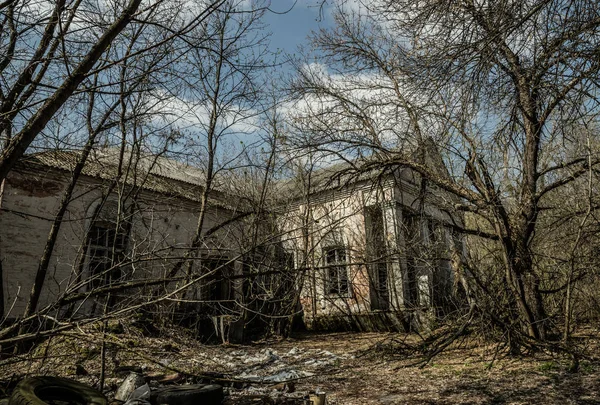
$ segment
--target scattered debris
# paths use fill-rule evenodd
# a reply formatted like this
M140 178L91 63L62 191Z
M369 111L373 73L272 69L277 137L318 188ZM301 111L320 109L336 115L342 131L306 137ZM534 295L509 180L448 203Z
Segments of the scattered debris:
M256 351L239 349L223 353L207 359L203 353L197 353L200 358L192 359L203 365L209 360L219 370L223 370L223 373L214 373L214 379L225 386L225 390L221 389L221 396L225 395L225 404L288 404L293 405L324 404L324 393L297 389L296 382L315 376L328 368L332 368L342 360L355 357L350 354L337 355L329 351L318 349L305 349L294 347L289 350L280 352L271 348L264 348ZM127 401L124 405L144 405L169 403L160 396L171 388L180 396L189 394L189 390L198 389L198 386L184 384L191 381L183 374L178 372L167 374L159 372L141 374L133 372L120 384L114 400ZM160 363L170 363L171 359L160 359ZM206 381L214 381L209 377ZM179 398L178 405L182 404Z
M125 379L119 387L116 393L114 398L115 400L124 402L130 400L128 399L133 399L133 395L136 390L144 385L145 381L144 377L140 374L133 372L132 371Z
M327 405L421 404L426 403L487 404L500 399L507 403L534 403L543 397L548 405L561 405L565 403L600 403L600 362L596 357L582 358L578 373L568 372L572 359L540 353L530 357L503 356L495 345L486 345L478 340L469 340L437 357L434 362L423 369L414 365L416 355L403 350L406 344L417 346L421 341L421 336L374 333L305 334L292 339L262 341L247 345L205 345L178 329L166 330L161 338L136 335L125 322L128 340L135 339L137 345L107 345L105 391L111 404L118 405L113 396L130 372L135 370L144 377L150 389L198 384L220 384L223 388L223 405L307 405L325 391ZM90 374L86 376L77 376L77 380L90 386L97 384L101 369L99 345L87 333L80 338L68 335L56 337L43 346L45 358L35 351L19 363L12 361L1 368L0 396L10 396L18 382L29 375L56 375L75 376L75 364L81 364ZM585 336L585 341L596 354L600 345L596 330ZM281 382L268 381L270 377L292 377L293 371L299 378ZM179 352L161 350L169 343L178 348ZM166 369L158 363L166 360L171 365ZM243 379L253 375L260 379ZM139 402L130 405L148 405Z

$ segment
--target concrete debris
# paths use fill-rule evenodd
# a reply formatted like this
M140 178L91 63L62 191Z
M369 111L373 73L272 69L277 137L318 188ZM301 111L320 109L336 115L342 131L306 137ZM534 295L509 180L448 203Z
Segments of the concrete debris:
M132 398L132 394L136 391L137 388L142 387L145 383L144 377L140 374L133 372L132 371L125 379L118 388L114 398L115 400L124 402Z
M225 404L252 404L259 403L301 405L325 403L325 394L316 390L296 390L296 383L300 380L318 375L333 369L344 359L355 358L350 354L337 355L329 351L317 349L303 349L294 347L289 350L279 352L269 347L254 351L241 349L223 353L218 356L199 353L195 359L189 359L190 363L199 365L214 364L217 370L226 370L216 381L225 384ZM149 393L166 388L167 384L179 386L185 383L187 377L178 373L167 374L149 373L145 376L152 386L145 384L141 375L132 372L120 386L115 399L128 402L122 405L146 405L149 397L152 404L152 398ZM268 402L254 402L258 400ZM207 382L212 380L208 377Z

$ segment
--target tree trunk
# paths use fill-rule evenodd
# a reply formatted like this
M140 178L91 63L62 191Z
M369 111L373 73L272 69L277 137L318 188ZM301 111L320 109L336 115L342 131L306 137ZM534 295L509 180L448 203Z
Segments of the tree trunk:
M72 95L119 33L125 28L133 18L135 13L141 4L141 0L131 0L115 22L108 28L74 70L56 91L27 123L22 130L13 137L0 156L0 180L4 179L39 133L43 130L54 115Z
M4 319L5 311L5 302L4 294L3 271L3 266L2 253L0 248L0 320ZM0 182L0 210L2 207L2 203L3 195L4 191L5 179L1 179Z

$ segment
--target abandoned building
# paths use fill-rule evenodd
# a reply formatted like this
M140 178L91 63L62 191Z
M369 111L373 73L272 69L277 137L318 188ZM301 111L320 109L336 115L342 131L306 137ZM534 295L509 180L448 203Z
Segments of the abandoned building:
M164 296L163 302L191 317L210 319L221 338L237 340L260 319L275 320L302 314L306 325L314 328L403 329L434 316L447 307L452 295L452 252L462 249L456 225L458 220L442 208L443 196L430 191L424 197L417 175L408 169L398 169L382 177L364 175L335 184L335 166L315 173L310 188L290 181L277 184L276 191L293 197L273 209L257 215L251 201L241 196L224 179L216 179L204 206L201 197L206 178L201 170L159 156L129 153L124 155L117 150L103 149L91 153L72 192L51 254L38 307L64 311L64 301L71 302L69 312L87 314L114 306L122 307ZM5 317L16 318L23 313L64 194L81 152L49 151L28 156L7 176L0 198L0 254ZM137 280L139 287L102 295L92 292ZM198 233L198 216L203 209L206 214Z
M137 278L176 279L171 272L193 240L197 230L204 176L200 170L160 157L129 154L122 166L128 169L119 175L119 150L105 149L91 154L72 194L58 234L38 307L42 308L57 301L62 295L90 290L113 282ZM2 259L5 316L16 317L23 313L50 230L80 153L51 151L27 156L7 177L0 202L0 254ZM219 269L219 275L239 271L240 241L238 230L235 226L221 226L245 209L238 198L236 207L215 186L209 197L202 232L212 234L202 240L201 255L203 268ZM230 277L219 277L219 283L212 278L211 287L201 291L203 300L210 301L233 299L230 286L224 283ZM82 308L88 308L96 301L92 298L81 300ZM139 298L125 293L119 300Z
M285 246L299 255L298 266L305 269L300 295L305 321L309 327L318 329L399 330L427 327L428 323L452 307L454 283L453 268L457 254L463 255L462 239L457 230L462 228L460 219L444 208L450 196L432 187L422 188L421 178L411 169L396 169L383 176L378 172L344 175L347 165L343 164L317 171L308 182L306 177L300 181L304 186L293 184L292 188L310 192L299 193L284 215L280 219L281 226L288 230Z

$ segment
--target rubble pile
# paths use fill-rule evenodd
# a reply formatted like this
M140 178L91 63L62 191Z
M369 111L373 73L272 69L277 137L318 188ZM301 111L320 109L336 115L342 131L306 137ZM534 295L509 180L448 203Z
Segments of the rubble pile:
M225 371L214 382L223 385L224 403L230 405L259 404L306 405L324 403L325 394L317 385L310 389L297 389L297 383L310 378L310 384L318 383L320 374L331 372L342 360L352 358L351 354L337 355L326 350L312 349L301 349L295 346L289 351L279 352L270 348L266 348L253 352L241 349L223 353L212 357L206 353L198 353L196 359L189 359L199 365L214 364L216 368ZM123 401L125 405L144 405L153 390L159 390L164 386L184 383L186 379L178 374L141 376L132 372L121 384L115 396L116 400Z
M324 393L316 386L309 390L296 390L296 383L309 378L311 383L318 383L318 375L332 371L343 359L354 358L349 354L337 355L326 350L314 349L301 349L295 346L291 350L284 352L279 352L270 348L263 349L253 354L243 350L237 350L221 356L219 362L227 367L232 374L232 379L239 383L232 385L228 392L232 399L248 396L268 396L272 399L274 404L303 404L312 402L285 402L294 399L309 399L318 404L316 397L323 397Z

